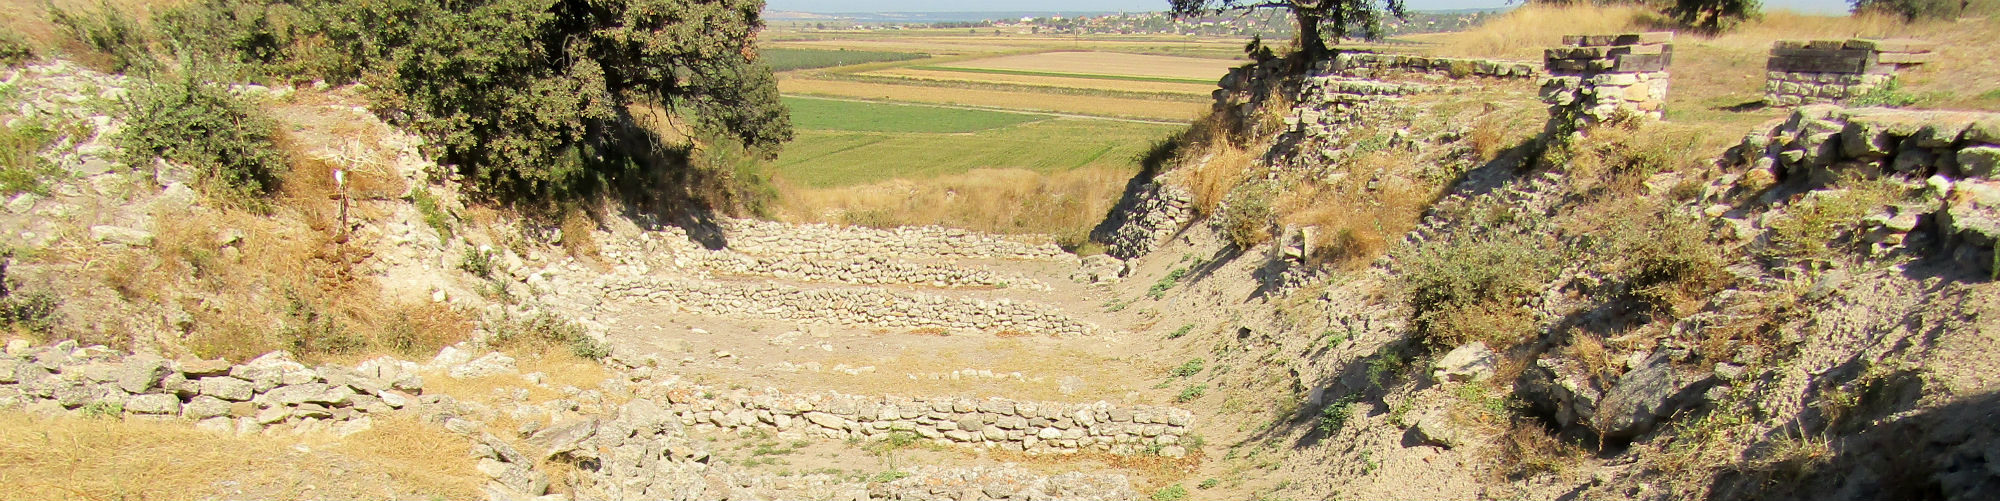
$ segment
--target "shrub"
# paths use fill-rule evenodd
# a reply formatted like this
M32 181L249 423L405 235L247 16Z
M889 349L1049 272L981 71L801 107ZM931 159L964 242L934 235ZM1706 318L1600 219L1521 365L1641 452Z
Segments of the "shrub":
M1758 0L1676 0L1675 5L1666 12L1684 25L1711 33L1718 33L1732 27L1740 21L1758 16L1760 7Z
M7 275L7 268L13 256L12 250L0 250L0 328L19 328L30 332L46 334L54 326L55 312L60 303L54 295L46 292L21 293L18 289L18 284L13 282Z
M1910 21L1925 19L1955 19L1964 13L1968 4L1959 0L1849 0L1854 13L1874 12L1901 16Z
M1677 314L1681 303L1702 298L1727 283L1729 276L1725 269L1726 262L1718 247L1706 241L1708 233L1696 217L1668 213L1661 214L1641 231L1620 232L1625 241L1618 252L1628 260L1625 273L1632 293L1658 311Z
M1276 183L1264 182L1254 182L1240 185L1230 193L1220 216L1220 224L1229 240L1239 249L1247 249L1271 240L1276 214L1273 207L1273 200L1276 195Z
M1550 251L1554 246L1529 235L1509 233L1495 234L1476 234L1461 232L1448 240L1409 248L1399 260L1402 264L1397 287L1407 299L1411 309L1413 329L1432 347L1448 347L1474 340L1483 340L1494 346L1512 346L1535 327L1522 301L1539 292L1561 263L1559 255Z
M443 210L438 201L426 188L420 186L413 189L411 193L411 201L421 216L426 225L434 229L441 239L449 240L454 235L451 224L451 216Z
M1185 324L1168 335L1168 339L1174 339L1182 337L1191 332L1195 325L1196 324L1188 323L1190 324Z
M153 66L145 31L132 17L115 7L107 0L101 0L95 11L72 11L56 8L52 3L48 4L49 17L57 29L94 55L85 61L114 73L123 73L129 70L149 70Z
M463 271L482 278L493 278L493 250L484 246L474 248L469 246L463 253L459 267Z
M1184 487L1178 484L1174 484L1160 489L1154 492L1149 498L1153 501L1183 501L1188 498L1189 493Z
M18 33L0 26L0 68L14 67L22 64L35 56L34 51Z
M1901 188L1892 181L1850 181L1845 188L1813 192L1787 207L1782 215L1771 220L1769 244L1760 252L1766 257L1825 262L1835 260L1853 242L1846 238L1859 229L1862 217L1886 204L1902 197Z
M274 143L275 131L273 122L254 105L232 94L221 85L199 81L192 73L184 73L170 82L149 82L138 85L127 100L127 124L113 140L125 150L127 163L135 167L150 166L155 157L187 165L195 170L197 186L212 197L250 206L260 205L260 199L274 188L276 178L287 169L287 160Z

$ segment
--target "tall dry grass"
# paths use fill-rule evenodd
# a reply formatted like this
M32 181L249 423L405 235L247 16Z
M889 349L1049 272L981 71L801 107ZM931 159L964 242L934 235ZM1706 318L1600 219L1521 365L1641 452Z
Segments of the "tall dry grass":
M1438 43L1435 51L1441 55L1464 57L1539 60L1543 49L1559 46L1563 35L1578 34L1619 33L1639 30L1643 21L1651 12L1637 5L1586 5L1558 6L1531 4L1516 9L1497 19L1493 19L1470 31L1422 37Z
M377 418L373 429L340 441L326 436L277 437L224 435L198 430L180 422L74 418L40 418L17 413L0 413L0 486L0 497L15 499L187 499L233 497L280 499L348 498L473 498L478 491L467 442L440 428L409 419Z
M773 181L780 193L774 214L779 220L886 227L910 225L941 225L1002 234L1050 234L1065 246L1078 246L1086 242L1088 233L1117 200L1132 170L1105 167L1079 169L1045 174L1023 169L983 169L923 180L894 180L864 185L829 188L809 188L777 178Z

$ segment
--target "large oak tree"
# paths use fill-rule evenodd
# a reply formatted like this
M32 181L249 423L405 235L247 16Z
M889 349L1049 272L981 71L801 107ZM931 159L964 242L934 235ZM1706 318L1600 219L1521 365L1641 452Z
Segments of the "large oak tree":
M1302 54L1306 60L1311 61L1326 57L1329 51L1326 37L1378 39L1381 34L1381 23L1385 14L1401 19L1405 16L1404 0L1169 0L1173 14L1181 17L1228 12L1238 12L1259 9L1284 9L1289 11L1298 24L1298 34Z

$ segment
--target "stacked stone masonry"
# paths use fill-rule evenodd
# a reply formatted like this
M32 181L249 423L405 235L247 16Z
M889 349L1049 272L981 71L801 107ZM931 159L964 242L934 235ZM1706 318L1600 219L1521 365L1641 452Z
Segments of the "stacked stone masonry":
M1774 106L1792 106L1843 101L1864 95L1879 88L1894 78L1898 72L1930 61L1934 44L1916 40L1892 40L1849 39L1837 40L1776 41L1773 45L1767 65L1767 80L1765 86L1765 103Z
M1749 134L1737 149L1739 161L1751 167L1749 175L1770 176L1779 180L1799 180L1817 186L1830 185L1842 175L1895 175L1924 191L1923 201L1901 204L1865 218L1863 238L1880 251L1905 247L1934 249L1964 268L1992 275L1996 267L1995 242L2000 239L2000 166L2000 113L1898 110L1881 108L1846 109L1833 105L1809 105L1798 108L1789 118Z
M1031 402L1005 399L872 397L835 393L785 394L774 391L729 390L685 383L669 376L656 383L639 385L643 395L666 402L666 411L697 431L741 431L754 429L778 432L795 432L832 439L882 439L901 432L942 445L970 446L1038 454L1101 452L1124 455L1145 453L1178 458L1189 452L1181 442L1191 429L1194 414L1184 409L1147 406L1120 407L1106 402L1084 403Z
M1551 126L1581 129L1625 115L1662 118L1668 87L1668 69L1673 55L1672 32L1656 32L1612 35L1576 35L1564 37L1564 47L1546 49L1544 63L1551 76L1543 81L1541 96L1551 106Z
M901 293L869 288L837 289L805 289L772 283L717 282L653 277L609 280L604 286L606 295L671 305L686 311L706 315L748 317L882 329L942 329L948 331L991 332L1012 332L1057 336L1079 336L1096 334L1097 326L1069 318L1050 306L1006 299L987 300L918 293Z
M1532 78L1538 76L1532 63L1479 59L1429 57L1410 55L1370 53L1366 52L1343 52L1331 59L1320 63L1314 74L1373 79L1389 77L1397 73L1425 73L1445 75L1451 78L1481 77L1494 78Z

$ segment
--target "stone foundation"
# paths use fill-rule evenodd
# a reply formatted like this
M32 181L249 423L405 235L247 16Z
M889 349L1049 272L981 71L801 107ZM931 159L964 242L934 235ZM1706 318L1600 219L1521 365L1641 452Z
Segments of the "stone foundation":
M1551 128L1566 127L1578 130L1622 116L1636 116L1657 119L1662 118L1668 87L1668 68L1672 57L1671 32L1656 32L1613 35L1564 36L1565 47L1546 49L1545 64L1551 76L1543 81L1542 98L1551 105Z
M1767 65L1768 74L1765 89L1765 102L1772 106L1791 106L1820 103L1838 103L1867 94L1894 79L1897 71L1930 61L1933 43L1913 40L1886 40L1851 39L1847 40L1795 40L1774 42Z

